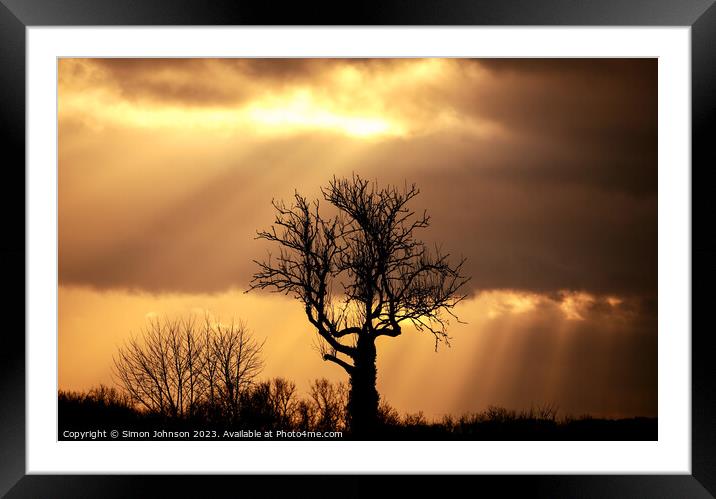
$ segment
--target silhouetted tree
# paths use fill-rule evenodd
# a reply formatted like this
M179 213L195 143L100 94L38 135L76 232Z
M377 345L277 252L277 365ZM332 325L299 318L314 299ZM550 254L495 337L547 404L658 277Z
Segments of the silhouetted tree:
M309 401L303 399L298 401L295 414L295 427L300 430L306 430L314 428L314 421L317 419L314 407Z
M332 384L327 378L321 378L312 382L310 388L310 403L314 409L312 410L313 416L312 427L318 430L325 431L329 431L342 430L345 425L345 417L347 397L347 390L343 383Z
M297 420L298 402L296 388L296 383L280 377L272 380L270 384L270 397L271 405L279 426L285 428L291 428L295 426Z
M391 186L382 188L357 176L347 179L334 179L322 191L323 198L332 206L333 216L320 212L318 200L311 202L296 192L292 205L272 201L277 214L270 230L258 232L258 238L279 244L279 255L257 263L260 268L254 275L251 289L264 288L294 296L303 304L307 318L319 335L322 358L341 366L351 378L348 408L350 429L357 434L368 432L377 422L379 398L376 388L376 339L381 336L398 337L405 322L434 335L436 348L439 342L448 340L446 329L448 316L453 316L453 308L464 296L458 292L468 279L460 273L464 259L453 265L437 248L432 251L416 237L416 231L430 226L427 214L418 215L407 206L419 192L414 184L401 190Z
M262 369L261 352L263 345L254 340L243 325L212 323L207 316L202 327L198 326L196 320L192 317L184 319L151 319L140 338L134 337L119 349L114 359L114 373L119 383L131 397L132 401L151 413L174 418L193 417L202 406L220 410L224 419L236 419L240 406L240 394L256 377Z
M275 428L277 424L277 419L271 403L271 385L270 381L262 381L255 384L248 389L242 391L241 398L241 408L240 417L232 421L235 425L238 421L242 427L246 428L266 430Z
M380 422L382 426L398 426L400 423L400 415L397 410L385 401L381 401L378 410L378 417Z
M263 344L256 341L250 334L244 324L234 324L224 325L219 323L213 324L206 321L204 334L206 354L203 366L203 370L207 386L207 396L209 400L209 407L221 407L225 421L237 422L241 412L242 394L252 384L263 368L263 361L261 357Z
M255 429L289 429L297 427L299 418L298 411L299 402L295 383L283 378L275 378L256 383L249 389L242 391L241 423L245 427Z

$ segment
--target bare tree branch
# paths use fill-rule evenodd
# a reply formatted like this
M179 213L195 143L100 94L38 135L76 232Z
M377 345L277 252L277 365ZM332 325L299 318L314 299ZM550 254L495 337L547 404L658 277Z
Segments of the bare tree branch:
M278 244L278 255L256 262L259 270L254 274L250 289L265 289L293 296L303 304L308 321L331 350L355 360L358 354L359 338L394 337L401 335L403 323L410 323L418 330L432 332L437 342L448 342L447 328L450 318L457 319L453 309L465 296L459 293L468 280L462 273L464 258L453 265L449 257L437 248L430 250L417 236L418 231L430 226L430 218L425 212L417 213L407 205L420 193L415 185L405 185L403 189L391 186L383 187L355 175L350 178L333 178L322 191L323 199L338 213L332 216L321 214L319 200L311 202L296 192L291 205L274 200L275 222L268 230L258 232L256 237ZM321 358L345 367L350 365L332 353L324 352ZM342 338L354 338L354 344L343 343ZM342 289L342 293L334 294L334 289Z
M339 358L334 355L330 354L323 354L323 360L332 362L342 367L350 374L355 367L351 365Z

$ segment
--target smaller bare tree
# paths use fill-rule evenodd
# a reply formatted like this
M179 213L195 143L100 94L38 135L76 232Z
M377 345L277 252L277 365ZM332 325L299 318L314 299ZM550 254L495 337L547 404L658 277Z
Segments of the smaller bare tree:
M297 429L304 430L313 429L316 418L316 412L312 403L306 400L302 399L297 402L295 417L295 425Z
M195 332L193 319L177 319L151 319L143 332L142 338L133 337L120 349L114 360L115 373L120 383L127 391L135 402L151 412L172 417L180 417L191 416L203 394L204 385L202 376L204 352L204 344Z
M320 378L311 383L310 390L310 395L311 403L315 416L314 427L319 430L326 431L343 430L346 426L346 409L348 398L348 389L344 383L333 384L327 378Z
M272 409L280 426L287 428L295 426L298 418L298 407L299 403L297 396L296 384L292 381L279 377L273 379L270 386L270 398Z
M243 323L224 325L218 323L213 325L208 323L205 328L206 348L206 360L204 364L204 372L208 387L208 394L213 403L219 402L225 417L234 422L239 419L243 392L250 387L263 368L263 361L261 357L264 342L260 343L253 338Z
M251 384L262 369L261 353L263 344L256 341L248 332L243 324L228 326L213 322L207 316L201 329L194 317L182 319L151 319L140 336L131 338L124 346L120 347L114 359L114 374L119 384L126 390L133 402L150 412L164 416L178 418L193 417L202 406L218 407L228 415L235 418L238 414L241 391Z

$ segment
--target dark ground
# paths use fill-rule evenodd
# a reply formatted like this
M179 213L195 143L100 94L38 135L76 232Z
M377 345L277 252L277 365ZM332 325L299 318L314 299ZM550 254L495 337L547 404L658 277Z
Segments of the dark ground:
M205 417L185 418L172 418L144 413L124 404L87 398L60 396L58 403L58 440L77 440L66 435L66 431L82 432L96 431L95 440L227 440L250 439L321 440L326 439L306 432L339 430L343 432L341 437L329 437L330 440L351 440L351 435L345 430L343 422L330 426L313 423L309 426L282 421L269 411L253 411L242 416L239 422L228 424L220 420L208 421ZM481 413L446 419L439 422L428 421L420 414L401 417L393 409L381 413L382 423L370 440L525 440L529 441L562 440L608 441L613 440L658 440L657 418L599 419L586 416L558 419L553 411L532 411L519 413L501 408L492 407ZM170 432L184 431L190 433L184 437L172 435L158 438L153 436L155 429ZM134 435L122 436L122 431L149 432L149 435ZM294 431L293 436L276 436L277 430ZM244 430L244 434L224 435L224 431L238 432ZM120 437L115 438L110 435L112 430L119 431ZM265 435L266 431L274 431L271 436Z

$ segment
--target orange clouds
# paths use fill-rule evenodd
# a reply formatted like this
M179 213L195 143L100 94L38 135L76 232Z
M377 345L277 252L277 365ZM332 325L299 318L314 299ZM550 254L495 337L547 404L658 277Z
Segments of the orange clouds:
M140 60L134 61L105 59L101 60L64 59L60 61L60 84L59 119L79 120L94 130L111 125L144 128L201 129L226 133L288 133L305 130L324 131L356 137L403 136L461 123L454 112L429 105L416 106L405 94L420 94L433 86L442 86L459 76L456 65L449 60L425 59L383 64L379 72L366 63L356 64L350 61L316 62L293 66L297 74L290 71L262 74L265 69L290 64L287 60L259 63L250 60L236 61L221 59L183 60ZM496 132L500 127L473 118L469 127L476 133Z
M130 59L62 59L59 66L60 282L101 288L133 288L160 291L215 291L246 284L252 259L264 250L253 241L253 233L271 220L270 199L290 197L295 188L312 197L331 176L355 173L387 183L416 182L422 193L414 208L429 210L435 224L424 236L468 257L469 271L480 289L520 289L536 291L579 289L602 293L645 293L655 289L656 242L655 65L648 60L530 61L425 59L336 60Z
M656 273L657 255L656 60L281 59L61 59L58 67L59 181L60 387L79 388L107 381L113 349L150 314L184 314L208 309L222 317L243 318L260 338L267 337L267 376L287 376L305 388L308 379L324 376L339 380L341 372L322 362L311 348L312 335L297 304L278 296L242 293L266 247L253 236L272 222L271 199L288 199L296 190L313 198L331 177L356 173L384 184L416 183L421 192L411 207L431 215L431 226L418 236L466 259L470 298L459 312L469 325L452 324L453 348L434 354L431 338L410 334L379 346L379 389L398 409L438 414L482 409L490 403L519 407L554 399L567 412L609 415L656 414Z

